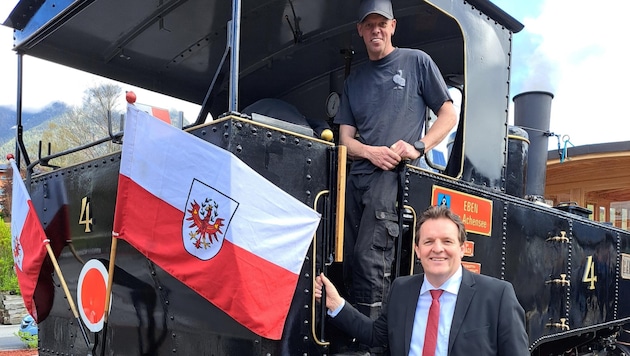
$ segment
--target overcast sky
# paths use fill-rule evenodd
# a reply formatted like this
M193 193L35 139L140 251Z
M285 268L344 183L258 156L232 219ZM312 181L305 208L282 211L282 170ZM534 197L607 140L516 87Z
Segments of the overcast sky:
M625 0L600 0L596 2L583 0L491 0L525 25L525 29L514 36L511 95L533 90L550 91L553 95L550 129L554 134L570 136L570 144L577 146L589 144L630 140L627 128L630 116L622 104L629 93L630 72L626 67L628 61L623 43L627 43L630 32L625 23L630 3ZM40 108L57 99L75 105L80 103L85 88L103 81L77 71L25 56L24 61L24 108ZM0 25L0 63L1 69L0 106L16 106L16 56L12 49L12 30ZM183 111L189 120L196 118L198 106L176 101L167 101L136 88L121 85L124 90L135 90L140 101ZM17 1L13 0L0 0L0 21L4 21ZM43 79L48 83L56 83L56 89L51 90L49 85L39 85ZM557 143L553 137L549 143L552 149Z
M550 130L558 135L569 135L571 143L577 146L589 144L630 140L630 135L627 129L630 116L621 104L629 93L630 71L626 70L627 57L624 43L628 43L627 11L630 7L630 3L625 0L600 0L595 2L583 0L492 0L526 26L525 29L514 36L512 84L511 95L532 90L542 90L551 92L555 95L552 104ZM558 143L550 142L550 146Z

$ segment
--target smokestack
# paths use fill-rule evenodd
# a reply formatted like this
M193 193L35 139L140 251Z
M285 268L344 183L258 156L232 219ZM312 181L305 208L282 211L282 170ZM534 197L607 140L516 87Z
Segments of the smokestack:
M527 169L525 195L533 200L543 200L546 180L546 171L550 118L551 102L553 98L553 94L548 92L540 91L523 92L513 97L514 107L514 124L522 128L527 132L530 142L527 163Z

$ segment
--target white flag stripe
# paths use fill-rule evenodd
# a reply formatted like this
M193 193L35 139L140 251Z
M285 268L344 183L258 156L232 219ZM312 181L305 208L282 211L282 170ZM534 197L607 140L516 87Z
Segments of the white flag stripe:
M239 207L233 219L239 219L239 223L230 225L225 237L242 248L295 273L299 273L303 262L304 255L284 253L278 250L277 246L293 242L299 245L304 245L304 234L312 234L320 218L319 214L265 179L229 152L153 118L131 105L127 115L136 115L136 127L127 125L123 140L125 144L120 173L131 178L146 190L184 213L192 178L197 178L240 203ZM150 172L157 170L173 174L154 175ZM183 177L181 172L192 172L195 176ZM289 222L295 227L290 229L282 228ZM133 160L126 163L125 155L131 156ZM255 236L266 236L266 239L256 239ZM212 158L201 161L202 156ZM149 168L149 161L153 166Z

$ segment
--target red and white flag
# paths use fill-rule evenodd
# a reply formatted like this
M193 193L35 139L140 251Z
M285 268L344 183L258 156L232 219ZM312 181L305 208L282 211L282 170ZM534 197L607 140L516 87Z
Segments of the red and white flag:
M170 114L169 110L145 104L135 103L133 105L141 111L146 113L165 122L166 123L171 124Z
M13 169L13 183L11 221L12 249L16 272L21 293L27 310L36 321L41 321L34 300L34 295L42 266L47 254L45 245L49 243L33 205L28 192L12 155L8 156Z
M127 241L152 261L256 334L271 339L280 339L304 259L320 220L319 214L274 185L227 151L164 123L129 105L126 118L114 224L114 234Z

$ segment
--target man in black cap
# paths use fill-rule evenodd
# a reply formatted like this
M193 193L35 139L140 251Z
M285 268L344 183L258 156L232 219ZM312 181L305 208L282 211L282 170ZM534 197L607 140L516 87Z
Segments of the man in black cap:
M344 245L344 280L349 293L348 301L373 320L377 318L389 290L391 269L394 256L394 240L400 235L396 205L398 175L394 169L402 160L409 160L418 167L421 156L444 139L457 122L457 115L443 78L437 66L427 54L420 50L393 47L392 40L396 27L391 1L387 0L363 0L360 5L357 27L358 33L363 39L370 60L352 72L345 82L340 109L334 121L339 125L340 144L347 146L349 157L353 160L348 179L346 199L346 215ZM422 136L427 106L439 117L426 135Z

